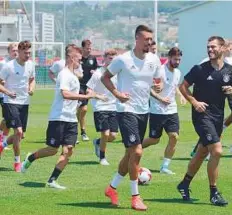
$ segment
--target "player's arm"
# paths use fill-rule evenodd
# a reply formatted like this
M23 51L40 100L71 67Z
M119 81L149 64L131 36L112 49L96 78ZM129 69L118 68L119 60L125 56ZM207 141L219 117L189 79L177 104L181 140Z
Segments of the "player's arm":
M6 88L4 86L4 82L1 78L0 80L0 92L3 93L8 96L12 98L16 98L16 93L11 92Z
M151 96L164 104L167 105L171 103L170 99L166 97L165 98L161 96L160 95L160 94L156 92L153 88L151 88L150 93Z
M179 97L181 105L185 105L187 102L185 98L182 94L179 89L179 87L176 88L176 93Z
M32 96L34 92L36 84L35 77L31 77L30 79L29 77L29 85L28 94Z
M56 76L49 68L48 74L49 78L55 83L56 83Z

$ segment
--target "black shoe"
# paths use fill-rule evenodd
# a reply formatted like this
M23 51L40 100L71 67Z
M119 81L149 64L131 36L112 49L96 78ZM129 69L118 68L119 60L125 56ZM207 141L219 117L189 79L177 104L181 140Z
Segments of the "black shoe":
M228 204L228 203L222 196L219 192L216 192L215 194L210 197L210 201L213 205L218 206L224 206Z
M177 189L181 195L184 201L190 201L190 193L191 191L188 186L184 186L181 182L177 187Z

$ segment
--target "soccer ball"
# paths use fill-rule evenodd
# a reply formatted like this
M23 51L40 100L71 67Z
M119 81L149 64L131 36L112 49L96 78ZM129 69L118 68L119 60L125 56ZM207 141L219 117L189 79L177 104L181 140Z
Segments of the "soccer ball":
M138 184L141 185L147 184L151 181L152 177L152 175L149 169L148 169L144 167L140 167L138 177Z

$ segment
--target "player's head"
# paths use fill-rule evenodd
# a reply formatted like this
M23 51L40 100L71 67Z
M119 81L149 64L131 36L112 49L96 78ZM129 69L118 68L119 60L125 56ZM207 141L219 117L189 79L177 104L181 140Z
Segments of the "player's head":
M20 60L25 62L28 61L31 55L31 42L27 40L23 40L25 41L21 41L18 45L18 56Z
M168 61L169 65L173 68L178 68L179 64L180 64L182 55L182 51L178 48L176 47L174 47L170 49L168 53Z
M15 59L18 55L18 44L16 43L10 43L7 48L10 59Z
M75 70L76 69L80 66L82 58L82 49L78 47L74 44L68 44L65 49L65 53L66 63L68 66L72 66Z
M117 57L117 51L114 49L109 49L107 50L106 50L104 54L104 58L105 66L108 66L111 62L116 55Z
M223 55L225 51L225 41L222 37L218 36L211 36L208 40L207 49L208 55L210 60L214 60L222 58Z
M149 51L154 54L156 54L157 46L156 47L156 42L154 41L152 41Z
M229 57L232 56L232 41L227 40L225 43L225 51L224 55L225 57Z
M144 25L140 25L136 28L135 33L136 46L137 48L145 53L149 52L150 47L152 42L153 34L153 30L148 27Z
M86 39L87 40L83 40L81 44L83 52L83 55L87 56L90 55L92 47L92 44L90 40Z

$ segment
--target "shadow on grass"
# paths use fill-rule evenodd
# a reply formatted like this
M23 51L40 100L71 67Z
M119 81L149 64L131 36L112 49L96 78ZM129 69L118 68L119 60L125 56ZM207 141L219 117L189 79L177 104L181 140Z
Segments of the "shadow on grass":
M232 158L232 155L223 155L222 158Z
M26 182L19 184L21 186L31 188L44 188L45 187L45 183L33 182Z
M210 203L198 202L196 202L200 200L198 199L192 199L189 201L183 201L182 199L178 198L167 198L163 199L144 199L144 201L156 202L163 203L171 203L186 204L190 204L205 205L211 205Z
M129 206L128 208L126 207L116 207L112 206L109 202L78 202L74 203L58 203L58 205L65 206L81 207L86 208L84 207L89 208L94 208L109 209L129 209Z
M13 169L4 167L0 167L0 172L3 171L1 172L7 171L5 172L9 171L13 171Z
M74 165L72 164L83 165L97 165L100 163L96 161L70 161L69 164Z
M172 158L172 160L183 161L188 161L192 159L188 157L174 157L176 158Z
M30 141L30 143L46 143L46 140L33 140L35 141Z
M155 173L160 173L160 170L154 170L150 169L149 168L150 172Z

